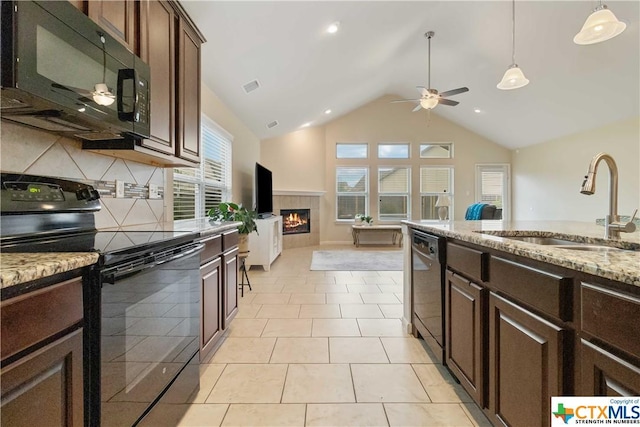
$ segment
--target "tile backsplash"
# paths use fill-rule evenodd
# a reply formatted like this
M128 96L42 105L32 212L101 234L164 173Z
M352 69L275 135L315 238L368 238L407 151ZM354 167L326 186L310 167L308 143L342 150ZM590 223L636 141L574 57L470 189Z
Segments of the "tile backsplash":
M0 169L4 172L11 172L58 177L85 182L92 185L100 192L102 208L96 215L96 228L103 228L160 222L164 221L164 197L165 173L164 169L127 160L118 159L82 150L80 141L6 122L1 122ZM125 189L124 198L115 198L115 180L123 181ZM148 184L158 185L159 198L148 199Z

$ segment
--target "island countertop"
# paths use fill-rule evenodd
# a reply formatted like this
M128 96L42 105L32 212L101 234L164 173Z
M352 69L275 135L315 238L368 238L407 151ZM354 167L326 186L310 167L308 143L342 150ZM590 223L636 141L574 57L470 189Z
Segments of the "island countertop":
M502 251L556 265L604 278L640 287L640 232L622 233L620 240L604 240L604 227L592 223L572 221L492 221L403 221L408 227ZM558 248L505 238L500 236L529 236L552 237L600 245L613 246L630 250L584 251Z

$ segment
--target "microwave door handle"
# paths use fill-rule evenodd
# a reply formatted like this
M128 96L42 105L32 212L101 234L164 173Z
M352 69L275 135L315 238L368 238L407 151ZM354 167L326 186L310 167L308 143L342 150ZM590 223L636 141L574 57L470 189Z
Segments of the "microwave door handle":
M118 72L118 79L117 102L118 117L121 121L130 122L134 121L135 114L137 107L137 100L138 96L136 84L136 74L134 69L120 69ZM127 80L133 80L133 87L135 104L133 111L124 111L124 101L123 96L124 82Z

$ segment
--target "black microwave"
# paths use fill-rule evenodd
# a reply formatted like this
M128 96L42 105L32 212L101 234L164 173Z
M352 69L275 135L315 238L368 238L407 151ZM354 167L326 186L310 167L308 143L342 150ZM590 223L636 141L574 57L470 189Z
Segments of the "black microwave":
M1 119L49 131L92 141L148 138L150 133L149 106L150 81L148 65L107 33L68 1L1 1L2 34L1 47Z

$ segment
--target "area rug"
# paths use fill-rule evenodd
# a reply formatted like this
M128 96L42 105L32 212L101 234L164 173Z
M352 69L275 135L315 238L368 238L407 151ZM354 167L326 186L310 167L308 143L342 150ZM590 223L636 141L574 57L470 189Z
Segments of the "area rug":
M335 250L331 251L313 251L311 266L310 270L339 271L402 271L403 267L403 251L366 251L344 250Z

